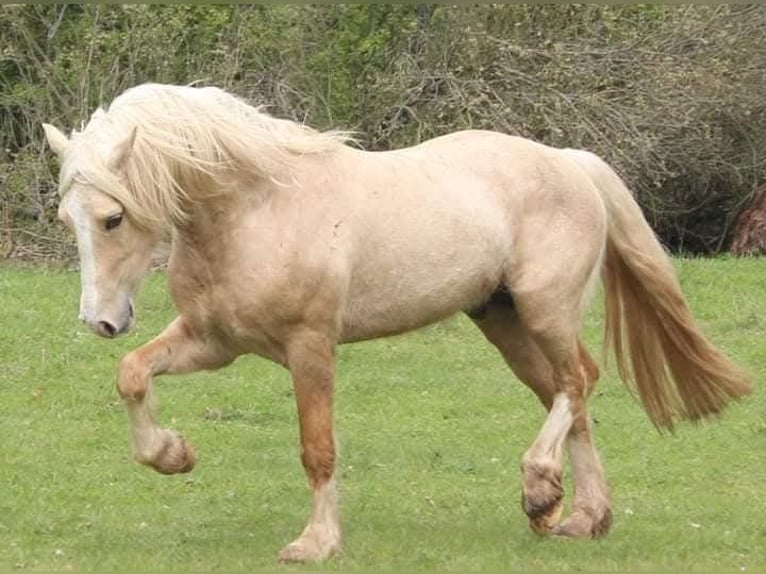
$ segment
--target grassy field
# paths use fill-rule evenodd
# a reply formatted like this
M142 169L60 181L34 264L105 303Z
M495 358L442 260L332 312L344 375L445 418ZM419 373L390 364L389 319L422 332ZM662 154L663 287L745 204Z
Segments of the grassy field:
M611 485L615 517L612 533L601 541L574 541L539 538L530 530L520 507L519 458L542 424L544 412L527 389L515 381L497 354L463 317L405 336L345 347L340 350L337 403L344 551L341 557L319 566L279 568L317 570L766 570L766 388L766 259L676 261L684 288L701 324L717 343L751 371L757 384L753 396L734 405L715 425L682 426L674 436L659 436L635 401L610 372L604 376L592 401L597 441ZM297 423L288 374L264 360L247 356L223 371L159 379L161 420L184 433L198 449L200 460L193 474L163 477L131 462L126 420L114 388L115 363L124 352L150 339L174 315L162 274L153 274L139 299L136 332L116 341L103 341L86 332L77 320L79 286L76 272L0 268L0 570L274 570L277 551L299 533L307 518L309 495L298 457ZM592 351L601 348L598 304L586 321L586 338Z

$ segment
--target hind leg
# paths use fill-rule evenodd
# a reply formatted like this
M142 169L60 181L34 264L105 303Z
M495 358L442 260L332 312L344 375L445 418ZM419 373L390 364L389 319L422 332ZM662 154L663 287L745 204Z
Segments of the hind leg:
M600 537L607 533L612 523L612 512L603 470L594 445L586 415L584 425L574 425L567 438L567 446L573 474L574 490L574 498L571 515L552 530L555 535L579 537Z
M520 380L532 390L548 411L552 409L555 392L552 367L521 323L510 301L506 302L490 302L480 317L473 315L472 319L491 343L497 347L506 362ZM563 469L561 462L561 446L541 465L523 465L523 482L522 507L529 518L531 528L540 534L548 533L558 524L563 508L563 489L562 485Z
M571 515L554 529L554 533L558 535L581 537L589 536L596 537L605 535L611 526L612 516L610 500L602 466L592 438L592 429L585 411L582 419L572 427L566 441L573 473L574 491L574 499ZM583 345L579 342L579 350L581 369L586 382L586 389L583 408L599 377L598 367Z
M512 305L489 303L482 317L471 317L489 341L495 345L517 377L531 389L549 412L554 408L554 399L558 398L555 412L551 413L541 434L525 456L522 468L524 489L521 503L530 520L530 526L540 534L550 533L575 536L597 536L606 532L611 521L611 513L604 474L587 427L587 414L584 409L584 400L592 391L598 378L598 367L581 342L577 344L578 369L584 382L581 415L575 417L568 413L570 403L563 394L557 393L552 365L520 320ZM573 513L559 525L563 507L562 470L562 444L568 447L573 472L574 492ZM583 429L582 420L586 421Z
M554 270L530 265L514 278L511 287L519 320L552 369L553 404L542 430L524 456L523 465L525 480L531 492L535 493L535 473L537 468L549 466L551 460L558 461L563 440L567 443L571 461L575 494L572 515L553 530L557 534L575 536L597 536L606 532L611 521L611 512L602 468L593 445L587 413L587 399L593 386L589 379L596 376L595 364L584 350L578 339L582 310L588 285L594 277L594 270L598 268L600 250L590 255L581 243L577 252L569 252L568 266Z

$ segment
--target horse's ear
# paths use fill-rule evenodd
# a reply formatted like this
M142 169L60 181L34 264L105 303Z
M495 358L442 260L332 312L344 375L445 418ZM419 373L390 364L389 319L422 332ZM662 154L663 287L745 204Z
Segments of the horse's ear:
M114 171L120 171L124 166L131 152L136 139L138 126L135 126L126 138L116 144L112 153L112 157L109 161L109 168Z
M43 123L42 125L48 142L51 148L59 157L63 156L69 144L69 141L65 134L51 124Z

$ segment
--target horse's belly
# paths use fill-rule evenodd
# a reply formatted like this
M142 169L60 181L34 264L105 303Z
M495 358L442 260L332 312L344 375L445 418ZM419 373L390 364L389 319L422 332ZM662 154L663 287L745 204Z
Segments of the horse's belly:
M433 323L461 311L468 310L482 303L502 282L503 271L508 260L509 241L499 233L491 234L466 232L459 239L444 241L437 244L426 242L406 245L394 239L387 245L369 249L367 264L354 270L347 300L342 317L342 342L348 342L373 338L405 332Z
M350 342L397 334L413 330L433 323L446 318L458 312L469 310L480 304L495 291L500 283L499 273L486 273L448 283L430 282L419 285L400 286L396 289L381 288L372 290L361 296L351 298L343 316L341 342Z

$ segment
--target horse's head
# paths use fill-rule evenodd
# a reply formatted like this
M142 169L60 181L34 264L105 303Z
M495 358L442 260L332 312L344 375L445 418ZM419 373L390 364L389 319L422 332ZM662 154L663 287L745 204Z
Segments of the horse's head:
M133 298L150 263L153 249L157 241L157 234L137 224L114 193L109 193L99 185L111 181L126 185L121 170L132 149L136 134L135 130L120 141L100 148L97 154L89 153L92 148L84 149L76 140L86 136L82 134L69 139L55 127L45 124L44 129L50 146L62 161L60 182L62 197L59 209L59 218L75 233L80 261L81 285L80 317L92 331L101 336L111 338L128 332L134 323ZM101 177L87 177L95 170L107 171Z

